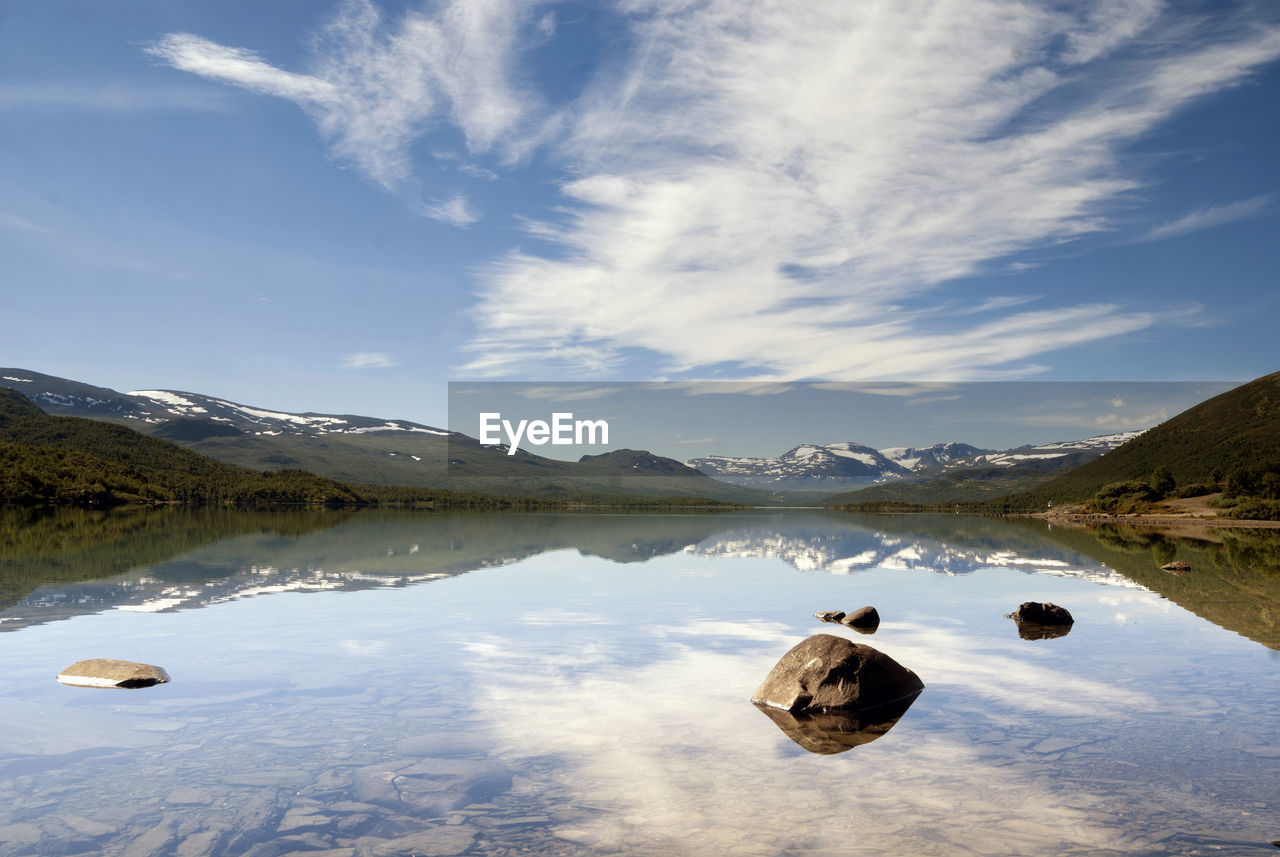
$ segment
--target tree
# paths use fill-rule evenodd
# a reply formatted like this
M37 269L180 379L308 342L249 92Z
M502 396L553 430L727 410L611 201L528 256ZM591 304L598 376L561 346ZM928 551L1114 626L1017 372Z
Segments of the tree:
M1176 487L1176 482L1168 468L1164 465L1158 465L1153 471L1150 482L1151 486L1161 497L1165 497L1172 493Z

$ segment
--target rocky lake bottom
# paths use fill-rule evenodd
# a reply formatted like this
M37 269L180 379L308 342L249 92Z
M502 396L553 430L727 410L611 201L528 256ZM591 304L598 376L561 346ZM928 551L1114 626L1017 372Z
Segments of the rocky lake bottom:
M695 515L286 513L266 515L161 511L119 516L76 513L0 520L0 855L602 855L1167 855L1275 853L1280 834L1280 633L1280 544L1276 534L1240 533L1190 541L1135 530L1067 531L1046 524L945 516L868 517L794 510ZM919 675L925 688L897 720L845 753L810 753L748 700L787 649L817 633L838 634L881 651ZM162 665L173 681L135 691L62 686L53 677L70 663L102 656ZM1065 636L1024 640L1006 614L1027 600L1064 605L1076 621ZM814 612L875 606L882 621L871 635L813 618ZM1179 576L1159 570L1172 559L1191 565Z

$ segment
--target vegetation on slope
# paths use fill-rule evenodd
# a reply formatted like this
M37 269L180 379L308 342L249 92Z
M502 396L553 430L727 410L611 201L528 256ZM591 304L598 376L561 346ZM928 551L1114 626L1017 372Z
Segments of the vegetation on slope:
M1112 483L1149 480L1158 467L1165 467L1177 485L1217 482L1233 471L1253 468L1268 458L1280 458L1280 373L1273 373L1221 394L1174 417L1107 454L1027 492L1008 498L1012 504L1030 508L1043 508L1050 502L1084 502Z

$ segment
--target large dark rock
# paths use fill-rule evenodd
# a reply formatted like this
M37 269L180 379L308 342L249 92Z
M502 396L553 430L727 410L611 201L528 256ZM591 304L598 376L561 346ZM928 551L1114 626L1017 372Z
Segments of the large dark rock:
M924 685L916 674L874 648L828 634L818 634L803 640L782 657L750 699L756 705L804 715L875 708L919 694Z
M146 664L112 659L90 659L77 662L61 671L56 677L60 683L77 686L115 688L143 688L170 681L170 677L163 668Z

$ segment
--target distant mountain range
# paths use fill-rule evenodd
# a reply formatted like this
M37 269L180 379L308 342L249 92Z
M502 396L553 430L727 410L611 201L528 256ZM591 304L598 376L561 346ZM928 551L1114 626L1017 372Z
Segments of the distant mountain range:
M852 442L824 444L802 444L775 458L738 458L719 456L690 459L685 464L724 481L744 486L781 491L835 493L885 483L912 483L926 481L948 474L992 468L1000 470L1031 467L1040 474L1078 465L1120 446L1143 432L1132 431L1035 446L1026 446L1000 451L979 448L966 443L948 442L925 447L892 447L879 450Z
M1262 377L1182 413L1155 428L997 451L951 441L926 447L873 448L853 442L800 444L777 458L704 457L683 463L641 450L615 450L571 463L484 444L466 435L409 421L345 414L294 413L242 404L202 394L169 390L117 391L21 369L0 369L0 387L18 391L48 414L85 417L126 426L216 460L258 471L307 471L342 483L436 489L482 494L574 500L592 496L696 497L752 503L799 501L836 505L889 501L947 503L1010 497L1029 507L1090 497L1101 485L1120 480L1146 478L1157 464L1169 468L1179 484L1210 480L1211 472L1280 457L1280 373ZM117 472L123 461L96 452L96 466L115 479L148 481L132 473ZM40 458L42 467L55 469L74 450L65 446ZM148 446L136 453L179 464L161 448ZM26 432L51 437L55 429L35 421ZM183 463L192 480L204 465Z

